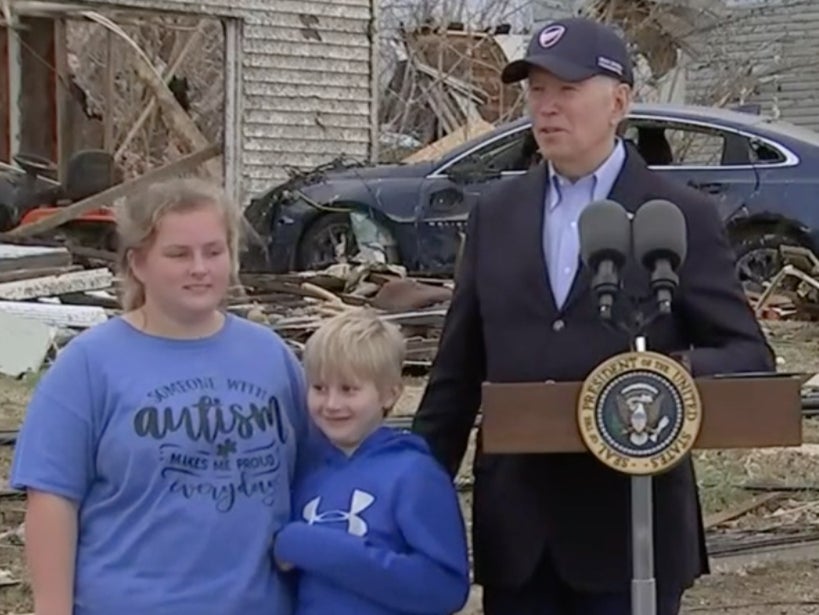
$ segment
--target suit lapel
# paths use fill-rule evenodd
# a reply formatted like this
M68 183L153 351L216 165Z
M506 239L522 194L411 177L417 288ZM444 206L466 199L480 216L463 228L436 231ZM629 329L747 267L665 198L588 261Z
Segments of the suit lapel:
M540 163L523 176L518 192L510 195L510 200L519 204L518 231L514 240L520 240L525 253L522 261L527 268L525 277L532 280L538 303L551 313L557 309L551 287L543 247L543 234L546 192L549 188L545 163Z
M622 169L618 175L607 198L621 204L629 213L634 213L645 200L652 178L645 163L633 147L626 141L625 146L626 154ZM582 263L582 258L578 257L579 261L576 275L567 297L560 311L567 312L572 305L583 297L589 292L593 273Z

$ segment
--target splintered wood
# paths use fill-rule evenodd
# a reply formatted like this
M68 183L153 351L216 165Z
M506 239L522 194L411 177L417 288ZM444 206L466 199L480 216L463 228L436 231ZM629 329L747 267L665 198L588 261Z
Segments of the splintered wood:
M344 310L368 307L375 310L383 318L399 325L407 340L406 366L428 367L431 363L451 295L451 281L443 279L419 279L407 277L404 268L378 264L363 264L357 265L340 263L319 271L275 275L271 274L249 273L241 275L242 286L239 293L231 301L231 309L253 320L268 324L287 340L298 353L305 341L326 319Z

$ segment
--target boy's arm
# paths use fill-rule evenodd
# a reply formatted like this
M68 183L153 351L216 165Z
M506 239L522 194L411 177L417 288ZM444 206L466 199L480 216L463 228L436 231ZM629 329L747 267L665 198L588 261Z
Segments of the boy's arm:
M465 529L456 493L447 474L429 457L410 473L405 473L401 484L395 489L399 496L396 511L396 520L410 552L398 552L372 544L367 538L358 537L339 530L298 522L286 526L278 536L275 545L276 558L309 572L319 575L351 591L389 608L420 615L458 612L467 601L469 590L469 567Z

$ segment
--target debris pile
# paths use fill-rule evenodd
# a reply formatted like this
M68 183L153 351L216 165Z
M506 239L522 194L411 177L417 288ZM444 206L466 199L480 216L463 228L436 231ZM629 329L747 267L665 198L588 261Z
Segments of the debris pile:
M819 320L819 259L810 249L794 246L782 246L778 249L784 265L770 282L762 293L747 293L754 307L757 318L764 320L797 320L814 321Z
M273 328L299 353L308 337L326 318L342 310L370 306L383 317L400 325L408 340L407 366L427 367L432 361L452 288L450 280L411 278L402 267L376 263L339 263L320 271L285 274L243 273L229 294L228 310ZM21 244L0 243L0 336L4 342L0 351L0 372L14 377L39 370L52 350L60 347L79 332L122 312L118 297L119 282L114 269L115 256L110 253L58 244L46 245L21 242Z
M299 352L307 338L326 318L344 310L366 306L378 311L382 317L399 325L407 338L408 350L406 365L422 367L430 365L436 348L440 331L452 291L452 281L430 278L411 278L402 267L376 263L359 264L349 263L337 263L321 271L284 274L246 273L240 275L241 286L232 293L229 307L233 311L253 320L268 324L278 332Z

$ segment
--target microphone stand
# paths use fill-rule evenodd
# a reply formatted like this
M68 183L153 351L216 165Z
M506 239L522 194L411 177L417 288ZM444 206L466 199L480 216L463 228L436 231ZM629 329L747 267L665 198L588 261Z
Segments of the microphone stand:
M657 608L656 584L654 573L653 491L653 483L651 474L644 476L634 476L630 477L631 495L632 557L632 580L631 591L632 615L655 615ZM637 335L634 340L634 349L638 352L646 352L647 342L645 335Z
M654 558L653 497L653 481L651 475L639 476L630 476L631 504L632 580L631 585L631 615L657 615L657 600ZM638 352L647 352L647 337L644 332L660 316L669 313L668 304L664 295L658 309L647 318L640 307L648 299L642 298L631 298L630 323L619 320L610 319L609 306L601 307L601 315L605 324L628 334L631 350Z

